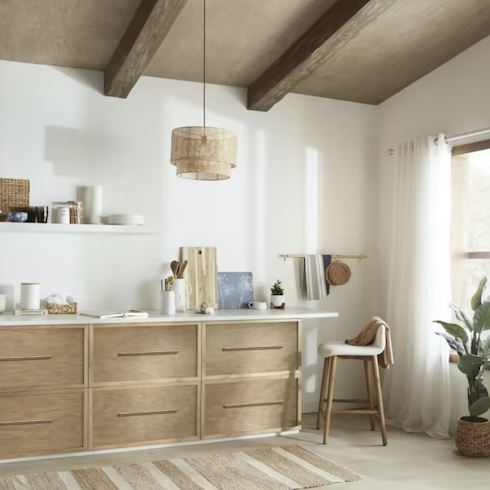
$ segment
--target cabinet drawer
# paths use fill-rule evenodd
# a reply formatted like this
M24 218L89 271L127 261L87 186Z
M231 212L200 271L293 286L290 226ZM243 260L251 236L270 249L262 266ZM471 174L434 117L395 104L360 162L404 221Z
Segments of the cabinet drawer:
M0 458L23 457L43 453L51 453L72 451L84 449L84 389L79 389L47 393L11 394L11 393L0 396Z
M299 368L298 337L298 322L279 322L265 323L213 324L206 324L205 329L205 349L204 362L205 376L236 375L264 372L277 372L286 371L293 372Z
M118 326L100 327L94 327L93 339L92 384L105 384L136 381L156 381L171 378L194 378L198 376L197 350L198 344L198 325L156 325L148 326L140 326L122 327Z
M85 331L84 327L74 328L55 328L49 329L40 327L26 328L19 327L18 329L0 329L0 390L5 391L11 390L20 391L24 389L44 389L52 387L79 387L84 385L84 367Z
M92 449L109 448L136 445L156 444L168 441L193 440L198 439L198 401L199 389L197 384L182 386L158 386L147 388L98 388L92 390L93 417L92 422Z
M264 378L257 380L230 382L205 382L204 387L204 403L203 438L214 438L272 431L287 430L297 427L299 419L298 408L298 378L288 378L276 379Z

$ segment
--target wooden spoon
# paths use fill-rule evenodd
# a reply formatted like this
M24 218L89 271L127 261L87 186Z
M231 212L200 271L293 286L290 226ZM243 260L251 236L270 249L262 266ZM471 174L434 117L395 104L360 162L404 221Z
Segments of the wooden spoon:
M171 264L171 269L173 273L175 278L178 278L178 274L180 266L180 263L177 261L172 261Z
M183 275L188 263L188 261L186 260L180 265L179 272L179 278L183 278Z

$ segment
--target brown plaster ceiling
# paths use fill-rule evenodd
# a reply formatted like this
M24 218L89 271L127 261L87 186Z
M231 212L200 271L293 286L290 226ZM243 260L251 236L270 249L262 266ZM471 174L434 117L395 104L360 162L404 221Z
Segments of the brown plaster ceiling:
M0 59L14 61L99 70L104 69L117 46L137 8L140 0L0 0Z
M382 102L487 36L490 35L490 0L399 0L395 4L368 26L342 50L337 53L293 90L297 93L376 104Z
M395 4L335 53L311 75L294 88L294 92L325 97L376 104L384 100L490 34L490 0L397 0ZM140 0L0 0L0 59L99 70L104 70L133 16ZM207 0L207 78L210 83L247 87L325 12L334 4L336 0ZM196 81L202 81L202 1L189 0L144 73L149 76Z
M239 86L248 86L325 12L336 0L208 0L206 18L206 66L207 78L210 83ZM202 81L203 49L203 10L201 1L190 0L177 20L144 74L157 77L194 81Z

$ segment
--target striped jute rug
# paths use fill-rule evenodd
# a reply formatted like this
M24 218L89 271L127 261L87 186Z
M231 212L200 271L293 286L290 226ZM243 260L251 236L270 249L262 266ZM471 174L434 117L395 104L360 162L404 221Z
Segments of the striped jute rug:
M351 482L361 480L361 476L298 445L256 449L240 452L196 456L187 458L156 461L149 463L134 464L58 472L31 474L0 479L0 490L169 490L287 490L316 488L337 483Z

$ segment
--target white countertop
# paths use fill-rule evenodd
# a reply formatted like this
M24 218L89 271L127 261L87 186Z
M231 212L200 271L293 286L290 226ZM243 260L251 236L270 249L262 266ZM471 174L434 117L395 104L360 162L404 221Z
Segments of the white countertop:
M301 319L313 319L338 317L338 313L334 312L315 310L299 307L287 307L283 310L278 309L272 310L235 309L217 310L212 315L198 314L191 311L179 313L172 315L163 315L151 311L148 318L121 318L99 319L78 315L29 315L17 316L5 313L0 314L0 326L50 325L104 324L127 323L169 323L229 321L256 320Z

